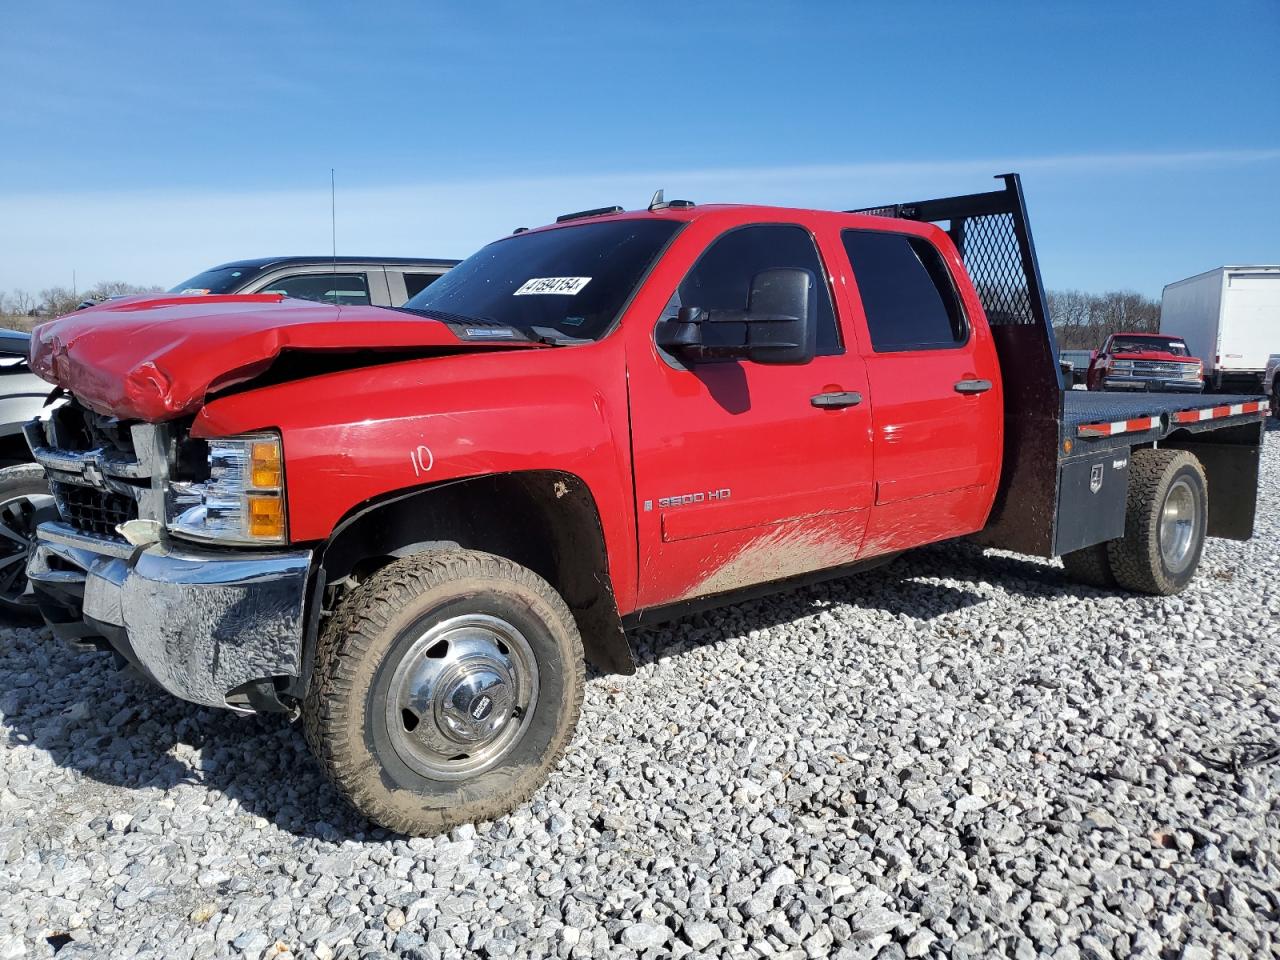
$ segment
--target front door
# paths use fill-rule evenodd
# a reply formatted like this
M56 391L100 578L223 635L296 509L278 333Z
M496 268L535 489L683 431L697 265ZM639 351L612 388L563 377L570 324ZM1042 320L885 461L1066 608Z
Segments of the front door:
M809 230L794 223L741 226L717 237L683 278L664 315L672 317L681 305L714 310L745 310L753 276L770 269L805 269L813 275L811 314L818 325L818 357L804 365L766 365L745 361L711 361L683 366L647 340L629 356L640 565L639 602L642 608L723 592L853 561L858 554L872 499L869 404L851 402L868 390L863 363L856 350L845 350L832 303L830 283Z

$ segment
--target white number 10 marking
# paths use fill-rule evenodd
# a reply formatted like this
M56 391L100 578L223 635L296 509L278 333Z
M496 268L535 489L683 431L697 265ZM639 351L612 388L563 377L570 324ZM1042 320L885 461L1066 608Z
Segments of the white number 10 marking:
M410 452L410 457L415 476L421 476L422 474L431 470L434 464L434 456L431 450L424 445L419 445L415 450Z

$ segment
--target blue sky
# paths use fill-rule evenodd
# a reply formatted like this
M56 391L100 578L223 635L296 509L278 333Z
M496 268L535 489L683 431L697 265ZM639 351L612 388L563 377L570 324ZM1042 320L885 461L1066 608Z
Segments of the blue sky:
M1280 3L781 3L324 3L118 4L9 1L0 17L0 290L115 279L170 285L217 261L249 256L329 250L329 167L337 168L339 249L351 253L462 257L489 239L569 210L608 204L641 206L655 187L695 200L838 207L990 189L990 174L1022 171L1046 278L1051 287L1132 288L1157 296L1162 284L1225 262L1280 262Z

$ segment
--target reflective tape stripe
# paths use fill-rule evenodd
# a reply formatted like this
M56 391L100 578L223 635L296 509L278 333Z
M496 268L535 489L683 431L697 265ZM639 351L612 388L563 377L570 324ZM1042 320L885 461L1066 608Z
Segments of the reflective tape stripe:
M1172 416L1175 423L1190 423L1233 416L1263 412L1268 411L1268 402L1264 400L1258 400L1237 404L1223 405L1196 410L1179 411Z
M1269 402L1265 400L1256 400L1243 403L1224 405L1201 409L1180 411L1173 414L1171 419L1176 423L1191 423L1226 417L1263 412L1269 412ZM1088 438L1105 437L1134 432L1143 432L1157 428L1160 424L1160 417L1143 417L1124 421L1104 422L1080 425L1077 430L1077 436Z
M1133 432L1144 432L1158 427L1160 423L1160 417L1143 417L1134 419L1104 423L1085 424L1078 427L1078 436L1085 437L1104 437Z

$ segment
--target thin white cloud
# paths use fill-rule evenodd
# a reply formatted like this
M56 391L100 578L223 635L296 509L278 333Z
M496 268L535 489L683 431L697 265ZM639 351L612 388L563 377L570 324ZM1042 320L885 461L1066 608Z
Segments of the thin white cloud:
M613 173L499 178L393 185L345 185L339 170L338 243L340 254L463 256L512 228L547 222L560 212L617 202L629 207L641 206L656 187L665 187L668 197L688 196L701 202L758 202L792 206L851 207L898 199L985 189L991 175L1013 170L1036 176L1039 182L1066 177L1215 168L1280 161L1280 149L1074 154L955 160L693 169L641 169ZM316 171L316 187L233 191L168 189L0 195L0 209L6 228L0 236L0 290L70 284L73 269L81 287L112 279L170 285L219 261L262 255L328 252L330 236L328 170Z

